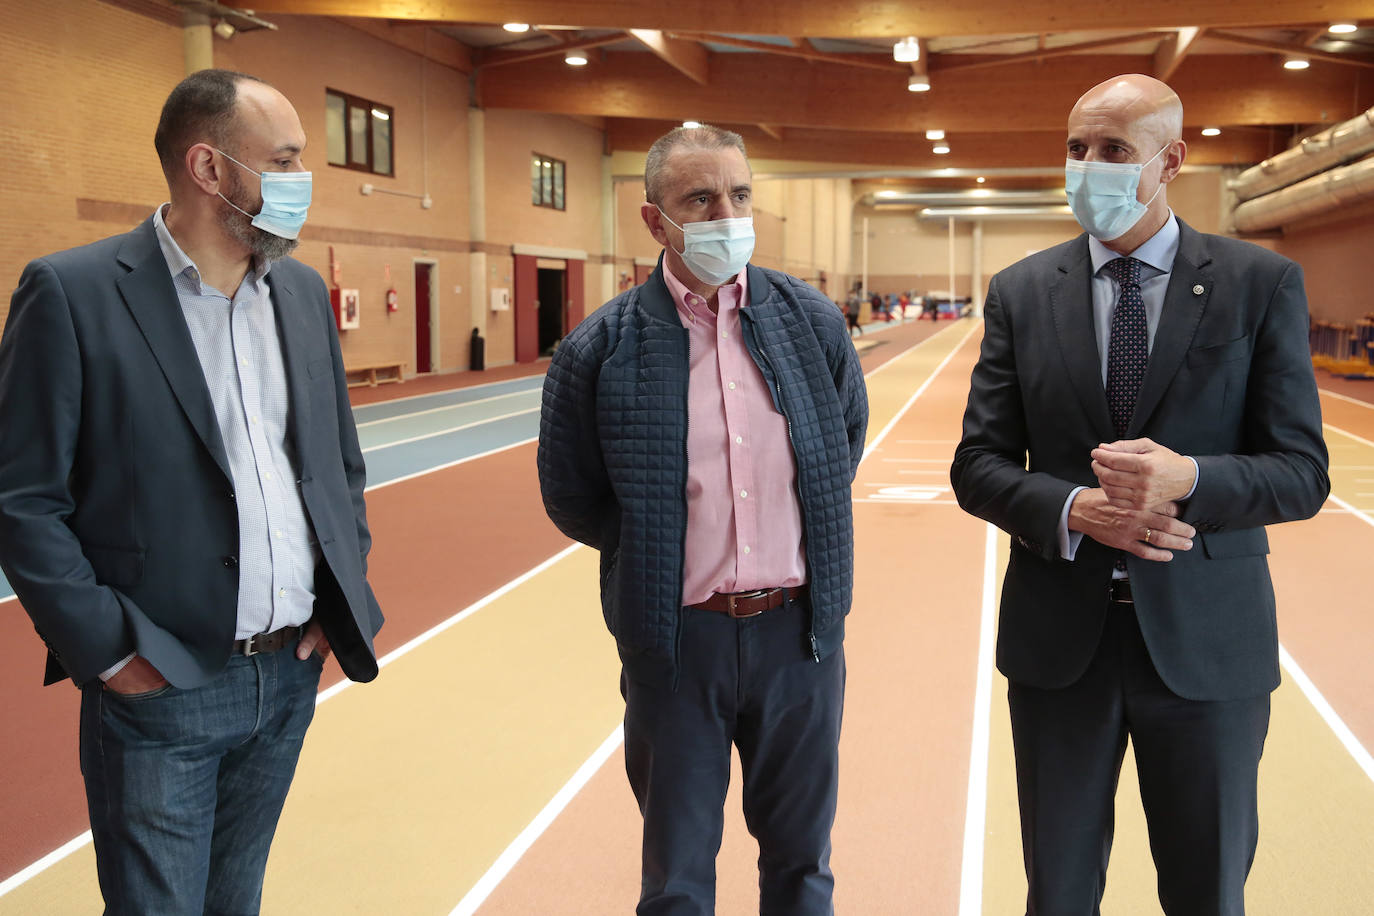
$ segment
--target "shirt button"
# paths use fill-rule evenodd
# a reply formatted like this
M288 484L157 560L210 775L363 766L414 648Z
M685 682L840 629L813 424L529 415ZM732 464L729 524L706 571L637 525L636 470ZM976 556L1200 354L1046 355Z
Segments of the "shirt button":
M722 331L721 333L721 337L725 339L728 339L729 335L728 331Z
M241 358L240 360L240 364L245 367L247 367L249 363L247 359L245 358Z
M751 553L751 548L747 545L743 547L743 551L746 555Z
M279 539L284 536L282 531L279 529L274 531L275 537Z
M254 416L250 418L251 424L256 426L259 422L258 417Z
M737 386L735 382L730 382L727 387L731 390L735 390Z
M269 471L264 471L263 475L265 480L272 480L272 473Z
M231 569L237 567L238 562L235 556L224 556L222 560L224 566Z
M277 592L277 597L286 597L286 590L283 588L279 588Z
M735 439L736 444L742 444L743 441L742 436L736 436Z
M740 496L742 499L747 498L748 494L747 490L741 490L740 492Z

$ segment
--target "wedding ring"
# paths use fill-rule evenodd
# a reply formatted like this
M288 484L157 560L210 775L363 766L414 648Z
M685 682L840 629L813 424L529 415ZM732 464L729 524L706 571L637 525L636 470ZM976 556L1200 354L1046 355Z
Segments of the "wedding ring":
M1153 533L1151 529L1147 528L1145 530L1145 535L1143 540L1147 545L1150 544L1152 535Z

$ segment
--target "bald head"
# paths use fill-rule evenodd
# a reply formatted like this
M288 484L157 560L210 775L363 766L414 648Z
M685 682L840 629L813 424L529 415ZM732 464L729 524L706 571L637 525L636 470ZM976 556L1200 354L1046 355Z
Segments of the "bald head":
M1183 123L1183 107L1178 95L1164 82L1143 74L1127 74L1110 79L1095 86L1080 97L1070 113L1069 125L1084 120L1109 119L1130 130L1142 140L1152 141L1157 149L1166 143L1181 138Z

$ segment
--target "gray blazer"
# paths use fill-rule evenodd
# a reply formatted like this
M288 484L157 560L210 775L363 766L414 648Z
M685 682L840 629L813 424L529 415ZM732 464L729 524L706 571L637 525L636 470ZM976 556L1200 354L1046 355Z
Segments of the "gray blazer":
M176 687L203 684L225 667L234 638L238 584L238 535L233 483L210 395L150 218L132 232L30 262L12 298L0 352L0 564L50 652L45 684L67 677L82 685L133 651L145 657ZM347 676L368 681L378 673L372 639L384 620L364 574L370 543L363 498L365 471L348 400L340 349L326 289L318 273L289 258L275 263L269 276L289 387L289 436L297 456L304 504L324 557L316 571L316 613Z
M1168 564L1127 557L1135 607L1153 662L1170 690L1190 699L1217 700L1259 695L1278 686L1279 676L1274 595L1268 572L1265 525L1309 517L1318 511L1330 491L1319 404L1308 348L1308 316L1300 266L1256 245L1196 232L1181 222L1179 248L1128 438L1146 437L1199 461L1199 484L1180 516L1199 531L1191 551L1177 552ZM999 668L1013 682L1044 688L1066 687L1086 670L1102 630L1115 551L1085 537L1074 561L1060 560L1056 531L1062 506L1074 486L1096 486L1089 453L1098 443L1114 441L1093 327L1087 235L1011 265L992 279L985 307L986 328L950 477L961 506L1013 535L1003 590L997 653Z

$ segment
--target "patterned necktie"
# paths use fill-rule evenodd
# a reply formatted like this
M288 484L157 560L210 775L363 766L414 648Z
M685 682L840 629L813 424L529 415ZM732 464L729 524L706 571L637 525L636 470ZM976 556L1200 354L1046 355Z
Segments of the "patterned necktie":
M1148 334L1144 305L1140 287L1141 262L1133 258L1119 258L1106 263L1105 270L1117 281L1119 292L1111 322L1107 366L1106 395L1117 438L1125 438L1148 360Z

